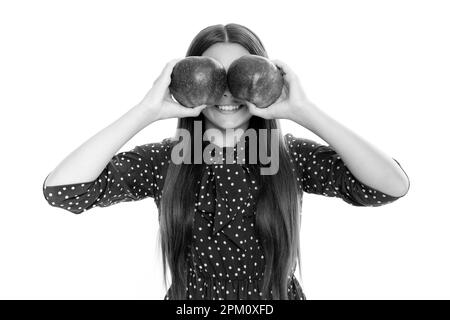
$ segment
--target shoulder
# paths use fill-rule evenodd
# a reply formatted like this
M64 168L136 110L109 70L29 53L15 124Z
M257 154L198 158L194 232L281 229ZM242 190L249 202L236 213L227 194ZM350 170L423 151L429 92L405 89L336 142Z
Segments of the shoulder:
M284 135L284 140L287 148L290 152L295 154L295 153L308 151L310 152L319 147L322 147L323 145L313 140L306 138L297 137L290 133L288 133Z
M176 142L175 138L169 137L157 142L152 142L140 145L135 147L134 150L140 153L146 157L151 160L155 159L168 158L172 149Z

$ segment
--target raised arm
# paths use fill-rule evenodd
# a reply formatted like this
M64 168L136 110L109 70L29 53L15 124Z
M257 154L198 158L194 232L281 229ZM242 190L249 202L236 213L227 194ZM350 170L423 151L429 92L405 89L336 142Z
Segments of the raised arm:
M409 178L403 169L395 159L387 155L329 116L308 100L295 73L283 62L277 60L273 61L284 71L286 94L280 98L277 102L265 109L258 108L247 102L250 113L267 119L276 118L282 118L291 120L310 130L327 142L337 157L341 158L352 175L363 184L393 197L402 197L408 192L410 184ZM321 147L322 151L326 147Z
M44 182L44 186L51 186L78 183L90 181L96 179L119 149L137 133L147 126L156 121L168 118L177 117L197 116L205 106L201 106L193 109L183 107L172 100L168 91L168 86L170 83L170 75L174 66L178 59L174 59L166 65L162 73L155 81L151 89L140 103L127 112L117 120L103 129L85 142L71 153L49 174Z
M95 206L107 206L118 202L143 199L148 196L157 196L162 178L162 170L169 162L168 155L170 145L168 140L158 143L152 143L136 147L132 150L116 154L121 147L138 132L155 121L176 117L197 116L205 106L201 106L194 108L186 108L173 101L169 93L170 76L173 68L178 58L168 63L143 100L121 117L89 139L65 158L44 180L43 187L44 196L50 205L62 208L78 214Z
M285 135L285 141L290 152L299 188L306 192L329 197L335 197L340 198L346 202L355 206L381 206L395 201L404 196L392 196L363 183L352 173L336 150L330 146L308 139L296 137L289 133ZM394 158L393 159L400 167L400 164Z
M409 178L397 160L391 157L334 119L318 108L313 107L310 113L312 119L306 127L315 133L328 143L333 150L335 150L353 176L366 185L393 197L402 197L408 192L410 184Z

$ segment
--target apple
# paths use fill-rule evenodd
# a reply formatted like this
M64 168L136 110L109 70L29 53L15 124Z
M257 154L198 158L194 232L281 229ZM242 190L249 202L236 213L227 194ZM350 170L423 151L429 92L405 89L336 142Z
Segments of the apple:
M231 63L228 70L227 77L228 88L234 97L248 101L260 108L266 108L275 102L281 95L284 84L283 76L280 69L271 61L264 57L256 55L244 55Z
M171 80L169 87L170 92L175 100L179 102L183 106L192 108L204 104L217 104L226 89L226 71L223 65L215 59L204 56L189 56L177 62L172 71Z

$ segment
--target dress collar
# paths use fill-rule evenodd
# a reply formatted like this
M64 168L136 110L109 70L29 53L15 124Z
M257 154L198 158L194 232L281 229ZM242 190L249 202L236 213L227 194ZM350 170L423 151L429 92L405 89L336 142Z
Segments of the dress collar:
M249 147L243 134L234 146L219 146L213 142L206 140L202 140L202 152L207 148L207 154L212 156L214 159L210 158L209 164L217 163L230 164L233 160L247 168L247 163Z

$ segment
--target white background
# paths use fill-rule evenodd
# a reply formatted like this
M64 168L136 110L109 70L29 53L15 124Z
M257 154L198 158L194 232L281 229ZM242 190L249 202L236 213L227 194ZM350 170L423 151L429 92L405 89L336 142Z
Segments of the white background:
M192 38L203 28L212 24L236 22L247 26L260 36L271 58L285 61L296 71L309 98L324 111L399 161L409 176L411 183L410 192L398 201L382 207L370 208L353 207L340 199L304 194L302 241L304 289L309 299L450 299L449 212L447 205L449 173L448 128L450 101L450 8L447 1L193 1L186 1L9 1L0 3L0 72L1 142L0 299L162 299L165 293L162 280L161 261L157 241L158 223L156 206L151 198L92 210L78 215L50 206L43 197L42 184L48 173L75 148L118 118L142 99L168 60L184 56ZM156 122L141 131L120 150L128 150L136 145L159 141L175 133L176 119ZM317 136L293 122L282 120L283 132L324 142Z

